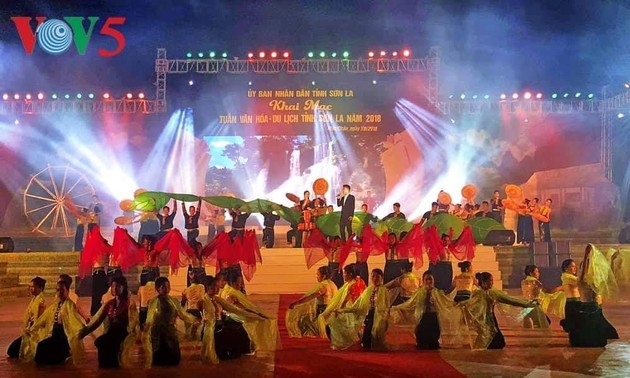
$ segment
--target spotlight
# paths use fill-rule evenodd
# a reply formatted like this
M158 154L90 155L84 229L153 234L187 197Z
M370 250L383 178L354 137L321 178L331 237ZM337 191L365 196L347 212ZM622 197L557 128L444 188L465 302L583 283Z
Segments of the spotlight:
M190 86L194 85L194 81L191 79L191 81L190 79L188 83L189 85Z
M314 86L315 85L315 81L313 81L310 83Z
M69 94L65 94L64 97L64 99L68 100L69 98L70 100L70 95Z
M524 99L528 100L531 99L532 95L530 92L525 92L524 95Z
M368 53L368 57L371 58L375 57L374 56L374 52L372 51L371 51Z
M57 100L58 98L57 94L53 93L51 96L51 97L53 100Z
M200 52L197 54L198 58L203 58L204 55L203 52Z
M209 57L212 58L214 58L216 54L214 51L210 51L209 53Z
M514 98L515 100L519 98L519 94L517 93L513 93L512 96L513 100Z
M411 53L410 50L406 49L404 50L403 51L403 56L405 57L409 57Z
M93 99L94 98L94 94L93 93L89 93L88 96L88 98Z
M581 92L577 92L575 95L576 98L579 98L581 96Z
M283 54L283 58L288 59L290 56L289 52L284 52Z
M261 59L265 58L265 52L261 51L261 53L260 51L258 55Z
M490 96L486 94L485 96L484 94L484 99L486 99L486 100L490 98Z
M20 95L18 94L14 94L14 100L19 100L20 99Z
M466 95L465 94L461 94L460 97L463 101L466 97Z
M109 99L110 98L110 94L107 92L103 94L103 98L105 99Z
M270 55L272 57L270 58L276 59L277 57L277 53L276 51L272 51Z
M569 97L569 93L564 93L563 97L566 98L568 98Z
M536 99L542 99L543 96L542 93L540 93L540 92L536 94Z
M523 122L528 123L529 122L527 118L523 120L525 121Z
M223 52L222 54L222 58L224 59L228 58L228 54L227 52Z
M624 118L625 114L624 116L624 113L618 113L617 116L619 119Z
M386 56L386 52L384 51L380 51L380 55L381 57L385 57Z
M551 99L555 99L559 96L558 95L557 93L553 93L551 97L553 98Z
M625 88L630 89L630 82L625 82L627 83L624 83Z
M127 93L126 96L127 99L132 99L133 97L132 93Z
M452 124L455 124L455 120L451 118L450 121Z
M254 58L254 54L251 52L249 52L247 56L248 56L249 59L253 59Z
M193 55L192 52L187 52L186 55L187 58L192 58Z
M337 57L337 53L336 52L333 52L332 54L331 52L331 56L332 58L336 58Z
M395 57L397 57L398 53L399 52L394 51L393 53L392 51L392 56Z
M39 92L37 96L38 100L43 100L44 98L44 94L41 92Z
M30 93L28 93L25 95L25 99L27 100L31 100L32 97Z
M376 80L372 80L372 84L374 84L374 85L378 82Z
M145 94L142 92L141 91L138 95L139 100L140 99L144 99L145 98Z
M326 54L323 50L321 53L320 51L319 57L321 58L325 58Z
M478 97L478 95L473 95L472 98L474 100L476 100Z
M250 82L249 80L248 85L251 86L252 84L251 80Z
M3 100L7 101L9 99L9 95L6 93L4 93L2 97L3 99Z
M82 98L82 94L80 93L79 92L76 96L77 99L81 99Z
M19 123L20 123L18 119L15 119L14 123L15 125L19 125Z
M343 54L343 58L347 58L349 57L349 53L348 51L344 51Z
M507 97L507 95L503 93L500 95L500 99L503 100L505 100Z
M593 93L589 93L588 96L589 100L590 99L594 98L594 94Z
M454 95L453 96L452 94L448 96L449 99L453 99Z
M312 52L308 52L307 56L310 58L313 58L314 57L314 53L311 51Z

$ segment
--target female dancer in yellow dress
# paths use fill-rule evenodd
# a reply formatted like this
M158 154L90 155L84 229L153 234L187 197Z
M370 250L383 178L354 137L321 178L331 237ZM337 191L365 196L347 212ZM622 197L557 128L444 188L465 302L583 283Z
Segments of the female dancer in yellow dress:
M539 303L541 309L547 314L562 318L564 317L564 296L561 292L550 294L548 294L539 279L540 277L540 271L536 265L527 265L524 272L526 276L521 283L521 287L524 299L532 301L535 300ZM526 328L536 328L541 326L535 323L535 319L530 316L526 316L523 320L523 326ZM550 324L550 318L546 319Z
M453 280L453 287L456 292L454 299L455 302L459 302L470 299L472 292L475 287L475 279L474 275L472 271L472 265L470 261L464 261L458 263L458 267L461 269L461 273L455 276Z
M43 292L45 287L46 280L38 276L31 279L30 293L33 297L30 302L23 316L22 331L22 335L11 343L8 349L7 354L9 358L22 358L26 355L31 354L27 349L30 344L28 337L27 332L44 312L46 308L44 296Z
M317 269L317 278L318 284L301 298L290 304L286 316L285 323L290 337L319 337L319 330L317 322L317 317L324 312L327 306L337 291L337 287L335 283L330 280L331 275L329 267L323 266Z

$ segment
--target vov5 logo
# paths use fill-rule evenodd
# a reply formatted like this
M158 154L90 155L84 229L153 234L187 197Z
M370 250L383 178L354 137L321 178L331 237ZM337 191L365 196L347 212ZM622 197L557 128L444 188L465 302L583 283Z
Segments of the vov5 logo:
M100 17L87 17L89 24L86 29L84 25L85 17L63 17L63 20L57 19L49 19L40 16L35 18L37 25L34 32L31 27L32 17L10 17L15 25L25 51L28 55L32 54L36 41L42 51L52 55L58 55L67 51L74 40L78 55L84 55L97 23ZM116 47L110 51L99 47L98 54L103 57L112 57L118 55L125 47L125 37L115 26L123 25L126 19L125 17L110 17L105 20L98 34L113 38L116 42Z

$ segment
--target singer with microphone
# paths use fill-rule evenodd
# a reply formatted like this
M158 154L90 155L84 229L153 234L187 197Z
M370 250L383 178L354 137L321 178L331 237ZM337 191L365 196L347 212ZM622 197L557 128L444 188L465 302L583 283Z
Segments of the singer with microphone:
M355 204L355 197L349 193L351 189L350 185L343 185L342 194L337 194L337 206L341 207L340 228L340 235L342 240L346 241L348 236L352 235L352 221L354 216Z

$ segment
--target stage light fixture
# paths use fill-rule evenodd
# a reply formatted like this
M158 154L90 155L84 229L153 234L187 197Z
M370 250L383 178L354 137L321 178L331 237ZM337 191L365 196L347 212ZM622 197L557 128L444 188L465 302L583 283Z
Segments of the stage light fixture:
M540 92L536 94L536 99L542 99L543 96L542 93L540 93Z
M248 56L249 59L253 59L254 58L254 54L251 52L249 52L247 56Z
M14 100L19 100L20 99L20 95L18 94L14 94Z
M80 93L79 92L76 96L77 99L81 99L82 98L82 94Z
M331 56L332 58L336 58L337 57L337 53L336 52L333 52L332 54L331 52Z
M627 83L624 83L625 88L630 89L630 82L625 82Z
M252 84L251 80L250 82L249 80L248 85L251 86Z
M314 53L311 51L310 52L309 51L307 55L309 58L313 58L314 57Z
M110 94L107 92L103 94L103 98L105 99L109 99L110 98Z
M25 95L25 99L27 100L31 100L32 97L30 93L28 93Z
M204 55L203 52L200 52L197 54L198 58L203 58Z
M44 98L44 94L41 92L39 92L37 96L38 100L43 100Z
M452 94L448 96L449 99L453 99L454 95L453 96Z
M127 99L132 99L133 97L132 93L127 93L126 96Z
M53 93L51 96L51 97L53 100L57 100L58 98L57 94Z
M70 94L65 94L64 97L64 99L69 100L70 98Z
M404 50L403 51L403 56L405 57L409 57L411 53L410 50L406 49Z
M343 58L347 58L349 57L349 53L348 51L344 51L343 54Z
M190 86L194 85L194 81L191 79L191 81L190 79L188 83L189 85Z
M512 96L513 100L514 98L515 100L519 98L519 94L517 93L513 93Z
M392 51L392 56L395 57L397 57L398 53L399 52L395 51L393 53Z
M590 99L594 98L594 94L593 93L589 93L588 96L589 100Z
M624 113L618 113L617 116L619 119L624 118L625 114L624 116Z
M368 57L371 58L375 57L374 56L374 52L372 51L371 51L368 53Z
M142 92L141 91L138 95L139 100L140 99L144 99L145 98L145 94Z
M212 58L213 58L217 55L216 54L214 51L210 51L209 53L209 57Z
M272 57L270 58L276 59L277 57L277 53L276 51L272 51L270 55Z
M3 96L3 100L7 101L9 99L9 95L6 93L4 93Z
M314 86L315 85L315 81L313 81L310 83Z
M476 100L478 97L478 95L473 95L472 98L474 100Z
M385 57L386 55L386 51L380 51L380 55L381 57Z
M460 97L460 99L464 100L466 97L466 95L465 94L461 94Z
M288 59L290 57L290 53L288 52L284 52L283 54L283 58Z
M319 55L320 57L321 58L325 58L326 54L323 50L322 53L321 51Z
M187 58L192 58L193 55L192 52L187 52L186 55Z
M563 97L566 98L568 98L569 97L569 93L564 93Z
M577 92L575 95L576 98L579 98L581 96L581 92Z
M223 52L222 54L222 58L225 59L229 58L228 57L228 53L227 52Z
M372 84L374 85L378 83L377 82L376 80L372 80Z
M555 99L559 96L558 95L557 93L553 93L551 97L553 98L551 99Z
M94 94L93 93L89 93L88 96L89 99L93 99L94 98Z
M500 99L503 100L505 100L507 97L507 95L503 93L500 95Z
M525 92L524 95L524 99L528 100L531 99L532 95L530 92Z
M19 123L20 123L18 119L15 119L14 122L15 125L19 125Z
M265 58L266 55L264 51L260 51L262 52L259 52L258 57L262 59Z
M484 99L486 99L486 100L490 98L490 96L486 94L485 96L484 94Z

